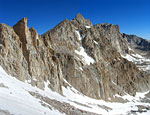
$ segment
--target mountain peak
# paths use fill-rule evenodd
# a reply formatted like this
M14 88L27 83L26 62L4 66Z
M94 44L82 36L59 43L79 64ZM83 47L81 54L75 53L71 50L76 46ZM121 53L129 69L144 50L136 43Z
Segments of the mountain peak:
M14 26L19 24L20 26L20 24L23 25L27 25L27 19L28 18L24 17L22 19L17 22Z
M80 19L85 20L84 17L80 14L82 13L78 13L75 17L75 19L77 19L82 20Z
M72 21L71 21L74 25L79 26L79 25L82 26L92 26L92 22L91 24L90 20L84 18L81 14L82 13L78 13Z
M28 31L27 20L27 18L23 17L25 18L23 18L14 25L13 28L15 32L19 37L23 44L24 42L26 45L27 40L26 39Z

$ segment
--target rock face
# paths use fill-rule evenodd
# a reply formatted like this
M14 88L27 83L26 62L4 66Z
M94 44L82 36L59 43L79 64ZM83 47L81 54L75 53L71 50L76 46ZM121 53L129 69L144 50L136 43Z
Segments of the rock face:
M137 52L141 54L145 57L149 58L150 54L149 51L150 53L150 41L147 40L142 38L135 35L128 35L124 33L123 32L122 37L126 39L129 45Z
M145 51L150 51L150 42L149 41L135 35L128 35L124 33L122 34L123 38L126 38L129 44L134 48L138 50Z
M30 83L34 86L36 86L43 89L44 87L44 82L49 81L50 83L49 87L54 90L62 94L61 89L61 80L63 77L62 73L61 75L61 70L60 65L57 61L55 52L52 48L45 47L44 43L44 39L40 39L38 36L37 32L33 28L29 29L27 26L27 20L28 19L24 18L23 19L19 21L16 25L13 26L13 28L3 24L0 25L0 35L1 40L0 44L1 46L0 65L10 74L17 77L19 79L23 81L27 80Z
M0 65L10 74L23 81L28 80L26 81L30 83L34 86L44 89L45 82L48 82L50 88L55 91L63 95L62 88L63 84L65 86L64 80L68 81L71 85L79 91L88 96L94 98L107 100L109 97L113 99L113 95L117 94L122 95L126 93L133 95L138 91L145 91L149 89L150 85L149 76L145 74L136 67L136 65L123 58L122 58L120 54L124 54L129 52L128 43L122 36L119 31L119 26L110 24L98 24L93 26L91 22L83 17L81 14L77 14L77 15L74 19L70 21L66 19L47 32L42 35L38 35L35 29L27 27L27 21L26 17L21 20L15 25L11 27L5 24L0 24Z

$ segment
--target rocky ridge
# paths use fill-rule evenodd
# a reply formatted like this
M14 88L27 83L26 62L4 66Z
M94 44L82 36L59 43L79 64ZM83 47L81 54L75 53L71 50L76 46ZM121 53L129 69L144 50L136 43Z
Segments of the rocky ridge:
M118 94L123 95L127 93L134 96L137 91L146 91L150 88L149 83L149 75L139 70L135 64L123 58L121 55L130 54L130 50L128 46L128 42L124 39L119 31L119 26L105 23L106 24L99 24L93 25L89 20L85 19L81 14L77 14L75 18L70 21L66 19L61 22L53 28L47 32L39 36L34 28L28 28L27 23L27 18L23 18L12 27L5 24L0 24L0 64L7 72L18 79L22 81L26 81L32 85L42 89L45 87L45 82L49 82L48 87L53 90L63 95L62 86L68 85L63 81L65 80L71 84L75 88L82 93L90 97L98 99L103 99L108 101L108 97L115 101L114 95Z
M128 35L123 33L123 35L122 33L123 38L127 40L129 46L128 46L130 50L130 52L128 56L126 56L128 59L129 60L136 64L138 68L142 71L147 72L145 73L150 74L150 60L149 56L150 52L149 54L150 48L149 50L150 44L150 42L147 40L142 38L135 35ZM130 60L129 58L130 56Z
M135 49L137 49L137 51L142 51L140 52L144 51L142 52L146 51L144 52L149 51L150 51L150 41L147 40L143 38L139 37L135 35L129 35L124 33L123 32L122 37L127 39L128 43Z

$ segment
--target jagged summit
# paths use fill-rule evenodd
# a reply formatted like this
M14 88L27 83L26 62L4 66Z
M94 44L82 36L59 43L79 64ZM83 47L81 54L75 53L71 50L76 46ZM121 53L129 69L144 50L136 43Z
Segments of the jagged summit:
M85 20L85 18L81 15L83 14L79 13L75 16L75 19L80 20Z
M89 19L85 19L80 13L78 13L73 20L70 21L76 26L92 26L92 24Z
M86 19L79 13L74 17L76 18L74 18L70 21L67 19L65 19L59 23L54 27L43 34L42 35L43 37L46 33L47 34L52 31L56 31L61 28L65 28L68 24L71 28L74 26L74 28L84 27L88 27L86 26L91 27L92 26L92 22L91 24L90 20Z
M25 41L26 35L27 34L25 34L28 28L27 25L27 18L23 17L25 18L23 18L20 20L13 26L14 30L19 37L20 35L22 40L23 38Z
M68 19L65 19L63 20L57 24L57 25L50 29L46 32L42 34L42 36L49 33L50 31L54 31L58 29L58 28L62 28L63 27L70 22L69 21Z
M17 22L14 26L19 25L20 26L24 25L25 27L27 24L27 19L28 18L24 17L22 19Z
M73 26L77 27L75 28L81 27L85 26L84 27L88 26L88 27L92 26L92 22L91 24L90 20L84 18L81 14L82 13L78 13L75 17L76 18L74 18L70 21L67 19L65 19L59 23L54 27L43 34L42 35L42 36L49 33L51 31L57 30L58 28L62 28L66 26L68 24L72 26Z

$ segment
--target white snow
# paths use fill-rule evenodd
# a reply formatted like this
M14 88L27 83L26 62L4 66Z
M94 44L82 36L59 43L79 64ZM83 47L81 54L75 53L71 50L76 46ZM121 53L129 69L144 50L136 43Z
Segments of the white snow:
M145 61L146 62L150 62L150 59L146 59L146 58L138 54L129 54L131 55L127 54L125 55L120 55L124 58L125 58L130 61L135 62L141 62Z
M75 54L76 52L77 54L82 56L82 60L83 60L85 64L90 65L92 63L93 64L95 62L93 58L89 56L88 55L84 50L85 49L81 46L79 50L80 51L75 50ZM79 31L74 31L77 33L79 41L80 40L82 40L81 36ZM94 43L98 44L96 41ZM81 67L80 69L82 70Z
M121 55L121 56L129 61L133 61L132 62L136 59L135 58L128 54L124 55Z
M82 71L83 71L83 68L81 67L78 68Z
M150 59L143 57L142 55L136 54L133 53L133 54L128 55L130 54L122 55L121 53L121 56L129 61L133 62L133 63L137 64L137 66L140 70L145 71L146 71L150 70Z
M79 31L74 31L77 33L79 41L80 40L82 40L81 36Z
M52 110L49 109L45 107L40 104L40 100L32 96L27 92L30 91L38 93L43 96L45 96L51 99L54 99L61 102L65 102L80 109L91 112L104 115L114 115L119 114L126 115L129 111L133 110L137 110L136 104L137 105L143 105L150 106L150 103L148 103L140 102L140 99L144 97L148 92L141 93L137 93L135 97L133 97L129 95L128 94L122 97L118 95L115 96L117 96L130 101L126 103L106 102L102 100L98 100L90 98L82 94L71 86L66 80L64 80L68 85L68 87L62 87L63 93L64 96L52 91L48 88L49 82L45 82L45 90L42 90L32 86L30 84L22 82L13 77L9 75L4 71L2 67L0 67L0 84L2 83L9 88L1 87L0 88L0 109L4 110L8 110L11 114L18 115L18 114L25 115L59 115L63 113L61 113L53 108L53 107L49 105L52 109ZM111 108L110 110L106 110L100 107L101 106L105 106ZM150 111L146 111L148 112L141 113L144 115L149 115Z
M76 52L77 54L82 56L84 58L82 58L85 64L90 65L92 63L93 64L95 62L94 59L89 56L88 55L84 50L84 48L82 47L80 47L80 51L75 50L75 54Z
M9 75L4 71L2 67L0 67L0 83L3 83L6 87L0 87L0 109L3 110L8 110L11 114L18 115L48 115L52 114L55 115L62 114L57 110L53 109L51 110L41 105L40 100L35 98L28 93L28 91L34 91L38 88L35 88L28 84L20 81ZM9 88L6 88L7 86Z
M94 43L98 45L98 42L94 40Z
M134 51L129 45L128 48L129 50L134 52ZM125 38L125 40L126 40L126 39Z
M136 54L130 54L133 56L137 58L145 58L141 56L142 55Z
M139 102L140 98L138 97L144 97L145 94L149 92L141 93L136 93L138 94L134 97L129 95L128 94L122 97L118 95L120 97L126 100L128 100L131 102L123 103L118 103L112 102L114 103L108 102L106 102L102 100L99 100L93 99L83 95L75 89L73 87L69 88L71 87L65 88L64 86L63 89L64 94L69 100L84 104L85 105L90 106L88 107L83 107L79 105L74 104L75 107L88 111L93 112L98 114L107 115L107 114L114 115L119 114L126 115L129 111L133 110L137 110L138 108L137 109L136 105L150 105L149 103L143 103ZM98 105L105 106L110 108L113 110L110 110L106 111L106 110L99 107L98 106ZM150 111L147 111L147 113L150 112Z
M87 28L92 28L89 26L84 26Z

